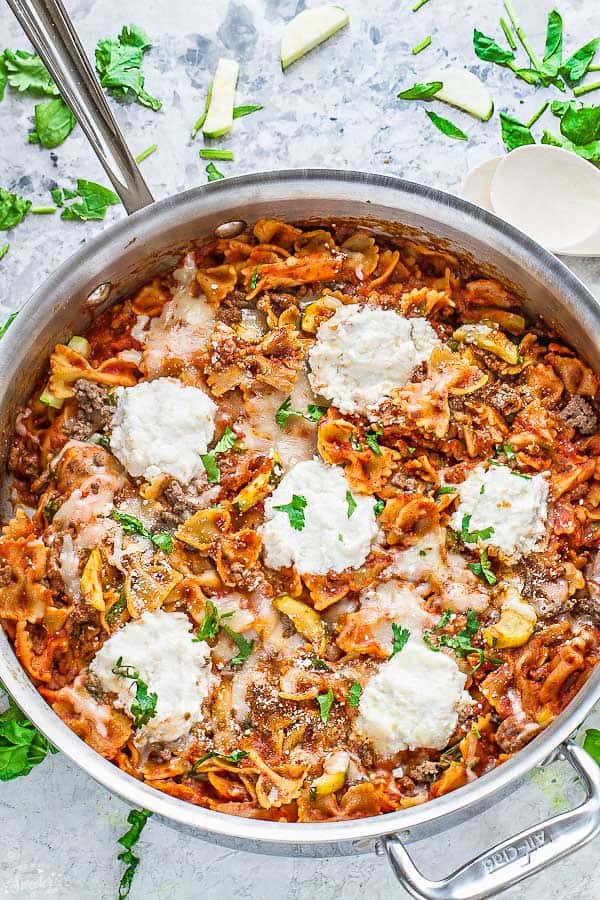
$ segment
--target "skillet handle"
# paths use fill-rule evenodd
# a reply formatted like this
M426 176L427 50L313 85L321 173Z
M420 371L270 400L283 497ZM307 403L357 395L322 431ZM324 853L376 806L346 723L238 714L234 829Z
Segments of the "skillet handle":
M442 880L432 882L417 869L397 834L382 838L377 851L386 854L397 878L408 893L418 900L476 900L492 896L532 875L586 844L600 833L600 767L582 748L572 742L567 742L559 748L559 757L569 761L579 776L586 790L586 798L583 803L571 811L552 817L541 823L516 834L472 860Z
M61 0L7 0L8 4L55 81L63 98L71 108L127 211L131 213L152 203L153 198L128 148L85 53L77 34Z

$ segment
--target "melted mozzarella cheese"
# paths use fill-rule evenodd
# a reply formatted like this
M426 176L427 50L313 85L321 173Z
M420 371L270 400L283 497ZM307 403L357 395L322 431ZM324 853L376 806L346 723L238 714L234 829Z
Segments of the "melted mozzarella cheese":
M549 489L547 479L539 474L532 477L519 476L505 466L494 465L486 469L481 466L476 467L463 482L457 486L460 502L451 520L452 527L460 533L464 517L470 515L467 531L479 531L492 527L494 532L487 538L480 538L478 543L497 547L506 553L524 556L540 547L546 533L547 507Z
M309 377L314 391L326 397L342 412L352 414L369 414L394 389L408 382L416 366L429 358L432 350L439 342L435 332L425 318L406 318L392 311L350 304L339 308L334 315L319 327L316 341L309 354L311 373Z
M419 640L410 639L403 649L382 665L363 690L359 706L359 715L356 722L356 730L369 739L380 756L389 758L402 750L424 748L441 749L446 745L456 726L458 718L458 706L463 697L466 678L452 658L443 652L434 652Z
M372 498L351 494L349 485L340 467L327 465L316 458L296 464L283 478L273 493L265 502L265 523L258 529L263 538L266 564L272 568L278 569L294 565L301 574L322 574L360 567L366 560L378 531ZM276 507L289 504L295 495L307 503L302 510L304 521L302 528L292 528L288 514ZM351 495L356 506L349 517L348 495Z
M391 653L393 643L391 622L409 629L411 635L422 634L423 630L434 627L439 617L431 615L422 607L423 599L412 585L402 584L393 579L363 591L361 598L361 609L370 611L377 616L377 621L372 629L373 635L383 650Z
M205 453L214 433L214 420L217 408L211 398L198 388L184 385L175 379L161 378L148 382L141 382L134 387L116 389L117 405L113 419L113 428L111 436L111 449L130 475L151 480L161 474L169 474L185 484L205 470L199 455Z
M193 626L183 613L167 613L159 609L153 612L145 612L139 619L129 622L106 641L90 665L90 670L100 681L105 691L115 695L114 705L130 714L136 691L135 681L112 672L118 659L122 657L122 666L128 666L139 673L139 677L146 685L149 693L157 694L156 713L136 734L141 742L174 741L187 734L193 725L203 719L202 705L216 680L211 671L209 645L204 641L193 641Z

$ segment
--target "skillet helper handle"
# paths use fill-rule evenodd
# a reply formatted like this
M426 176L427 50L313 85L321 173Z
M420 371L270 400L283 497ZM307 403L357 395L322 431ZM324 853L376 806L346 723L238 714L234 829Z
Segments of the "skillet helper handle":
M78 121L129 214L152 203L153 198L117 124L76 32L61 0L6 0L18 21L49 71L61 94Z
M418 900L477 900L489 897L523 880L586 844L600 833L600 767L580 746L568 741L559 750L558 756L570 762L580 778L586 790L586 798L582 804L570 811L550 818L513 836L480 855L442 880L433 881L424 876L416 867L403 844L395 834L381 839L378 851L386 854L397 878L408 893Z

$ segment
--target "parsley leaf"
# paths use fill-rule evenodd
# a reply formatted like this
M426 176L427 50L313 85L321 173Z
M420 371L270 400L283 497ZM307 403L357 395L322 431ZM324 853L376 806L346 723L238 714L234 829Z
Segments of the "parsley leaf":
M506 457L509 461L516 458L516 454L513 447L510 443L504 443L496 446L496 453L504 453Z
M480 561L477 563L469 563L468 568L483 581L490 585L494 585L496 583L497 579L490 567L487 550L482 550L480 557Z
M126 863L127 867L121 879L119 886L118 900L124 900L129 894L133 878L140 861L139 857L132 853L132 848L137 842L148 819L153 814L149 811L144 809L142 810L131 810L127 817L127 821L131 827L118 841L126 849L117 856L119 860Z
M136 686L136 697L131 701L130 713L134 721L134 726L137 728L146 725L156 714L157 694L153 692L149 693L147 684L140 677L139 672L132 667L123 664L123 657L118 657L116 664L112 668L112 673L120 677L128 679L134 682Z
M484 34L476 29L474 29L473 36L473 46L475 53L481 60L496 63L500 65L505 65L514 61L515 57L513 53L500 47L494 39Z
M509 114L501 112L500 117L502 138L506 149L509 152L521 146L535 144L530 128Z
M0 781L7 781L22 776L28 775L32 769L46 758L48 752L57 752L55 749L20 710L10 696L8 698L9 706L0 716Z
M207 600L205 606L205 612L203 622L199 627L195 637L193 638L193 642L198 642L206 640L215 640L218 634L220 626L220 617L216 606L212 601Z
M451 611L446 611L433 629L426 630L423 635L424 642L434 651L438 652L441 646L450 647L459 657L465 657L473 653L478 654L479 660L473 671L477 671L485 661L484 651L480 648L472 646L471 639L477 632L479 628L479 619L474 610L468 610L465 627L454 636L439 634L437 644L433 643L432 636L440 631L449 622Z
M451 138L464 141L469 141L469 136L448 119L439 115L432 111L426 110L426 115L439 131Z
M200 457L205 469L209 483L216 484L220 482L221 473L216 459L216 455L226 452L233 448L236 444L238 440L236 433L228 426L227 426L222 436L217 442L212 450L205 454L201 454Z
M231 665L239 665L246 661L250 656L254 646L254 640L248 640L241 634L235 631L228 626L221 623L222 628L230 639L235 643L238 649L238 653L229 661Z
M31 201L0 188L0 230L8 230L19 224L24 218L30 210L32 205Z
M433 98L443 87L443 83L439 81L422 83L417 82L411 87L399 93L397 97L404 100L428 100Z
M327 407L314 404L308 404L306 412L295 410L291 408L291 397L287 397L278 409L275 415L275 419L278 426L283 429L285 426L289 417L294 416L300 417L313 422L318 422L327 411Z
M355 707L359 707L360 700L362 693L362 686L357 682L353 682L350 689L348 694L347 701L351 706Z
M83 179L78 179L76 196L82 199L64 208L61 214L61 220L104 220L108 206L121 204L120 198L113 192L102 185ZM73 192L65 190L63 194L65 199L70 199Z
M372 427L365 432L365 442L367 446L374 454L379 456L382 455L382 451L379 445L378 439L381 435L383 433L381 427Z
M595 761L600 765L600 730L595 728L586 729L586 732L583 744L583 749L586 750Z
M3 55L7 83L14 89L22 93L26 92L38 96L42 95L59 96L59 91L38 55L21 50L13 51L6 49Z
M374 510L375 516L380 516L383 511L385 507L385 501L381 499L379 499L375 502L374 506Z
M288 515L289 523L292 528L299 531L303 530L305 523L304 510L307 505L306 499L300 495L293 494L291 502L287 504L272 507L274 510L283 512Z
M105 613L105 621L109 624L113 624L120 616L127 606L127 600L124 592L121 592L119 597Z
M433 628L424 630L423 635L423 640L430 649L436 652L439 652L439 644L433 643L432 636L443 629L449 622L452 614L450 610L446 610Z
M166 532L151 532L145 527L141 521L132 515L113 509L112 514L112 518L120 524L126 533L137 534L149 540L166 553L172 552L173 546L173 541L171 535Z
M216 167L212 161L206 167L207 178L208 182L211 182L224 179L225 177Z
M141 69L144 53L152 46L150 40L137 26L124 26L117 39L107 38L99 41L95 50L96 67L101 85L120 101L135 101L156 111L162 107L161 101L148 94L144 87L144 76Z
M209 751L199 758L194 764L191 769L191 774L196 774L200 766L205 762L211 759L216 758L232 764L236 764L248 756L248 751L237 749L231 752L233 753L227 755L221 754L215 751Z
M35 106L34 114L35 118L35 130L29 133L29 143L40 143L44 148L51 149L57 147L69 136L76 124L76 120L70 109L61 98L46 101Z
M403 649L407 642L410 636L410 632L409 629L399 626L395 623L391 624L393 639L392 653L389 658L390 659Z
M600 38L594 38L569 57L562 65L559 70L560 73L571 87L583 79L593 59L600 42Z
M465 514L462 519L461 525L460 538L464 543L475 543L479 540L488 540L494 533L494 528L490 526L482 530L468 531L472 515L470 514Z
M349 520L357 507L357 504L351 492L347 490L345 495L348 508L347 511L347 516Z
M316 699L320 710L320 718L322 722L326 724L329 720L330 712L334 702L334 695L332 690L330 687L327 692L322 694L319 694Z
M251 104L249 105L243 105L234 107L233 112L233 119L243 117L260 110L264 108L261 104Z
M0 340L4 336L6 332L18 314L18 311L15 311L10 314L0 328Z
M252 291L256 289L258 283L259 277L259 266L256 266L253 271L250 280L249 285L249 289ZM289 403L290 398L288 398Z
M450 485L441 485L436 492L436 497L438 498L444 495L449 494L456 493L458 489L454 486Z

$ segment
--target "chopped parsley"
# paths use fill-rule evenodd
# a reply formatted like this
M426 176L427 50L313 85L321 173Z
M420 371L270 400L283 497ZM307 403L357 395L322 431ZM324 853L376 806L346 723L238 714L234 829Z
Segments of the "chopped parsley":
M190 771L191 774L196 774L200 766L205 762L211 759L216 758L235 765L248 756L248 751L238 749L227 755L221 754L215 751L209 751L199 758L193 765Z
M38 55L33 53L21 50L14 51L7 49L0 56L0 79L3 70L5 72L6 82L12 88L20 93L27 93L37 96L45 96L59 97L59 91Z
M118 855L118 859L126 864L127 867L121 879L119 886L118 900L124 900L129 894L132 882L140 860L132 851L133 846L137 843L148 819L153 814L144 808L143 810L131 810L128 815L127 822L132 827L117 841L126 849Z
M254 645L254 640L248 640L241 634L235 631L228 626L221 623L222 628L230 639L235 643L238 649L238 653L234 657L229 660L230 665L240 665L248 659L252 653Z
M362 452L363 448L361 443L354 433L349 439L352 449L358 452Z
M384 430L380 427L375 427L375 426L365 431L365 441L367 445L375 455L382 455L382 451L379 445L378 439L382 434Z
M313 654L310 658L311 669L318 671L326 671L331 672L333 671L329 665L323 660L319 657Z
M502 453L506 456L507 460L512 460L516 458L516 454L513 447L510 443L504 443L496 446L496 453Z
M461 524L460 538L463 543L475 543L479 540L488 540L494 533L494 528L491 526L481 530L469 531L469 527L472 516L471 514L464 514Z
M407 628L399 626L395 623L391 624L393 640L392 652L388 658L391 659L404 648L410 636L410 632Z
M332 690L330 687L327 692L322 694L319 694L316 699L319 707L321 721L326 724L329 720L330 712L334 702L334 695Z
M350 688L347 699L348 704L354 707L358 707L362 693L362 686L357 682L353 682Z
M478 563L469 563L468 568L483 581L489 585L493 585L496 583L497 579L490 566L487 550L483 549L480 555L480 559Z
M438 652L442 646L450 648L460 657L465 657L471 654L478 654L479 661L472 671L477 671L485 661L485 655L483 649L472 646L472 639L479 629L479 620L476 612L470 609L467 613L465 627L453 636L438 633L448 622L452 614L447 610L433 629L426 630L423 635L424 641L431 650ZM491 658L490 662L501 662ZM437 638L437 644L433 639L434 634Z
M133 719L136 729L145 725L156 715L157 694L154 692L149 692L147 684L141 679L139 672L132 667L123 664L123 657L118 657L116 664L112 668L112 673L120 677L128 679L134 682L136 686L136 697L131 701L130 713Z
M114 623L127 606L127 600L123 590L119 597L105 613L105 620L109 625Z
M246 661L251 654L254 646L254 640L248 640L241 634L230 628L223 620L232 616L233 612L220 614L213 601L206 600L204 619L192 641L197 642L205 640L211 641L216 639L221 628L238 647L238 653L229 661L231 665L239 665Z
M278 409L275 415L275 419L278 426L283 429L285 426L289 417L294 416L300 417L312 422L318 422L327 411L327 407L314 404L308 404L306 412L295 410L291 408L291 397L287 397Z
M120 524L125 532L139 535L149 540L165 553L171 553L173 548L173 540L171 535L167 532L151 532L145 527L141 521L132 515L113 509L112 514L112 518Z
M8 697L9 707L0 714L0 781L8 781L18 777L28 775L35 766L43 762L49 752L58 752L20 710L9 695Z
M216 606L212 601L207 600L205 606L205 613L203 621L198 630L196 635L193 639L194 642L216 639L220 626L220 616Z
M441 485L436 492L436 497L438 498L444 495L455 493L457 492L457 487L450 485Z
M374 506L374 510L375 516L380 516L383 511L385 507L385 501L381 499L379 499L375 502Z
M291 502L287 504L272 507L274 510L286 513L288 516L290 526L295 530L300 531L304 529L305 521L304 510L308 504L304 496L293 494Z
M256 289L258 283L259 277L259 266L256 266L253 271L250 280L249 285L249 289L252 291Z
M224 453L234 448L238 440L237 434L228 426L227 426L222 436L217 442L212 450L205 454L201 454L200 457L206 472L209 483L215 484L220 482L221 473L216 458L218 454Z
M357 504L351 492L348 489L345 496L347 504L348 509L347 510L347 514L348 520L352 516L357 507Z
M137 102L155 111L161 110L162 102L151 96L144 88L145 79L141 68L144 55L153 44L139 27L132 25L123 27L117 38L107 38L99 41L95 51L96 68L102 87L106 88L113 96L122 101Z

